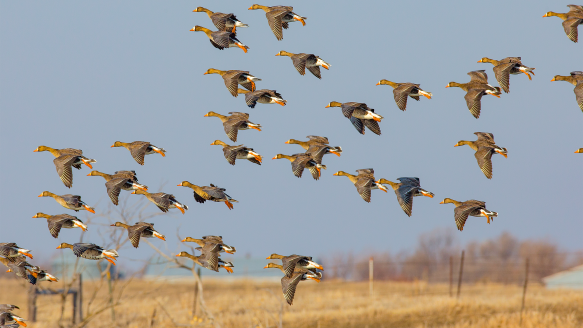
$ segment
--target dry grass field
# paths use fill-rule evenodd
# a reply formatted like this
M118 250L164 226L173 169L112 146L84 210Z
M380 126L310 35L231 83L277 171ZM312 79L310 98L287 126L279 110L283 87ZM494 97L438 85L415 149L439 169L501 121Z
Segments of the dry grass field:
M218 325L214 325L199 309L193 314L194 283L190 282L182 283L166 283L136 280L117 282L114 287L114 302L120 302L112 309L106 307L110 300L107 283L89 282L84 283L84 316L99 311L85 327L250 327L278 327L280 316L284 327L344 328L389 327L443 327L454 328L477 327L520 327L520 314L522 290L521 286L491 284L463 285L460 300L448 296L448 285L402 282L374 282L374 298L370 296L368 283L333 281L324 281L318 284L312 281L303 282L299 285L293 307L282 303L280 284L276 282L236 281L207 280L203 281L206 306ZM583 327L583 291L547 290L537 285L530 285L528 289L522 327L531 328L539 327L578 328ZM67 301L62 321L60 325L61 296L40 296L38 300L38 319L36 323L29 322L29 328L54 327L69 327L71 318L71 302ZM15 313L27 318L27 286L20 280L0 280L0 303L12 303L20 306L21 310ZM42 283L42 287L60 288L59 284Z

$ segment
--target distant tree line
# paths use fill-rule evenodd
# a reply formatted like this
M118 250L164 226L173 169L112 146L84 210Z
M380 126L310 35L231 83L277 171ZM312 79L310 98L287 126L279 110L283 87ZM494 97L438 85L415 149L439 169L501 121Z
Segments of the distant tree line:
M336 279L360 281L369 279L369 258L374 257L374 280L412 281L419 280L429 282L449 282L450 259L451 257L454 275L457 279L462 248L465 252L463 281L468 283L491 282L507 284L523 283L526 258L529 258L530 264L529 280L533 282L541 282L544 277L583 263L583 250L572 252L562 251L555 242L546 239L520 240L506 231L497 237L480 242L474 240L461 248L454 230L437 229L419 236L416 246L412 252L403 251L398 253L373 251L369 252L363 251L356 254L352 252L336 252L322 259L326 268L326 279Z

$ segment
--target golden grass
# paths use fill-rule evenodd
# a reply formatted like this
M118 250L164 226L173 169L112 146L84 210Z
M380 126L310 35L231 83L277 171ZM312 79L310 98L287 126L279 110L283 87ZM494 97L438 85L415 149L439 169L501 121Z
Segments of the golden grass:
M300 283L293 306L283 305L283 327L345 328L386 327L432 327L455 328L478 327L519 327L522 287L491 284L463 286L460 300L449 297L447 285L428 285L423 283L375 282L375 296L370 298L368 283L329 281L318 284L310 281ZM115 321L110 309L105 310L89 323L86 327L149 327L155 310L154 327L212 327L211 322L199 310L195 316L192 312L194 283L169 283L134 280L127 285L120 300L120 304L115 307ZM206 279L203 281L206 304L221 327L277 327L282 301L280 284L275 282L237 281L222 281ZM583 328L583 295L582 291L556 290L547 290L537 285L531 285L528 289L522 327L527 328L543 327L572 328ZM0 280L1 302L19 305L22 309L16 313L27 319L27 287L21 280ZM45 327L58 327L60 311L60 296L40 296L38 302L38 322L29 324L30 328ZM96 282L85 282L84 287L84 315L104 307L109 301L107 283L100 285ZM69 300L66 306L63 324L67 326L71 318L71 305ZM60 288L58 284L42 283L42 287ZM116 298L125 281L116 284ZM91 305L88 300L97 289L97 296Z

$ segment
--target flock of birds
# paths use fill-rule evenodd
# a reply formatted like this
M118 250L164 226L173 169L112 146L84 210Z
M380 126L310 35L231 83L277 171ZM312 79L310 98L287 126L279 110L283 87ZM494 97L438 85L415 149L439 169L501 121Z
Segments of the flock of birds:
M466 92L465 99L469 110L476 119L480 116L482 95L492 95L499 98L503 91L508 94L510 75L524 74L531 80L535 69L524 65L519 57L508 57L501 60L493 60L485 57L477 62L491 64L500 87L490 86L485 70L469 71L470 81L466 83L451 82L445 87L458 87ZM373 168L357 170L355 175L340 170L333 175L348 177L364 201L371 202L371 190L378 189L387 192L387 185L393 189L404 212L411 217L414 196L424 196L433 198L434 194L422 188L417 177L400 177L398 182L375 178ZM118 171L111 175L93 170L87 176L103 176L107 193L113 204L117 205L121 190L143 195L165 213L174 207L184 214L188 206L178 201L174 195L162 192L150 193L147 186L139 183L135 171ZM272 158L290 160L294 176L301 177L306 168L317 181L326 167L322 162L324 154L342 155L341 146L330 146L327 137L310 135L306 141L290 139L285 144L298 144L306 152L290 155L278 154ZM257 103L286 105L287 101L275 90L256 89L256 82L261 80L247 71L235 70L224 71L211 68L204 74L221 74L228 91L235 97L244 93L246 105L253 109ZM321 281L323 267L307 256L273 254L266 259L281 259L282 265L270 263L264 268L279 268L284 274L281 283L284 298L291 306L298 282L309 279ZM223 14L199 7L193 12L205 12L219 31L213 31L197 25L190 31L204 31L213 46L219 49L238 47L246 53L249 47L240 42L236 35L236 27L249 27L237 19L234 14ZM0 243L0 260L11 272L35 285L39 281L59 281L45 270L26 262L28 257L32 259L31 251L20 247L14 243ZM188 237L181 241L198 243L199 257L183 251L175 256L189 258L202 267L218 272L221 267L232 274L233 263L222 260L219 256L221 252L236 253L236 247L225 245L221 236L204 236L199 239ZM73 168L81 169L83 164L91 169L96 160L85 157L80 149L57 149L40 145L34 152L48 151L55 157L54 162L58 175L66 187L71 188L73 184ZM364 103L331 101L326 107L338 107L361 135L367 129L378 135L382 134L379 123L384 118ZM492 155L497 153L507 158L507 149L495 144L493 133L476 132L477 141L459 141L455 146L467 145L475 151L475 157L481 170L488 179L492 178ZM290 6L267 7L255 4L249 10L263 9L271 29L278 40L283 40L283 29L289 29L289 23L300 22L304 25L306 18L295 14ZM462 231L468 216L486 217L488 223L499 214L487 209L484 201L470 200L461 202L446 197L440 204L455 204L454 216L458 230ZM233 112L223 115L211 111L203 116L219 118L229 139L236 143L239 130L261 130L261 125L251 122L247 113ZM105 260L115 265L119 253L114 249L107 250L93 243L61 243L56 249L70 248L77 257L92 260ZM422 90L419 84L393 82L383 79L376 84L392 86L395 102L400 110L405 111L409 97L419 101L421 96L431 99L433 93ZM230 210L236 200L227 194L225 189L214 185L200 186L184 181L177 186L191 188L196 202L224 202ZM332 66L316 55L303 53L295 54L281 50L276 56L288 56L300 74L304 75L306 69L321 80L320 67L328 69ZM51 237L57 238L62 228L87 230L87 226L77 217L67 214L51 215L39 212L32 218L46 218ZM243 145L231 145L216 139L211 145L222 145L225 159L233 166L238 159L245 159L257 165L262 165L262 155ZM155 230L153 223L139 222L133 225L117 222L111 226L126 228L131 244L137 248L141 238L158 238L165 241L165 236ZM144 141L126 142L117 141L110 147L122 147L127 149L138 164L144 165L145 155L158 154L165 156L166 150ZM569 5L570 11L564 14L549 12L542 17L557 16L564 20L563 26L567 35L572 41L577 42L577 26L583 23L583 6ZM52 197L57 203L70 210L96 212L77 195L58 195L45 190L39 197ZM551 81L566 81L573 84L578 105L583 111L583 72L576 71L567 76L556 75ZM17 306L0 303L0 327L26 326L23 319L11 313ZM575 153L583 153L582 147Z

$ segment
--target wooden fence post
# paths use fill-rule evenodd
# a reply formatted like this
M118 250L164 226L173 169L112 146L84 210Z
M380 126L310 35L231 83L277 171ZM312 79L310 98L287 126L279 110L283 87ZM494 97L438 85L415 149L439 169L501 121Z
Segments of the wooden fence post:
M195 283L194 288L194 295L193 306L192 315L194 316L196 315L198 299L198 283ZM197 268L196 273L199 280L200 280L200 268ZM196 265L195 263L194 265Z
M78 311L77 307L78 303L78 292L76 291L72 291L73 296L72 299L72 324L75 324L78 316Z
M458 299L460 295L462 280L463 272L464 258L465 252L466 251L462 250L461 259L460 265L458 282L457 293L457 297Z
M82 308L83 304L83 286L82 275L80 272L77 277L77 288L76 303L75 305L77 309L77 311L75 315L77 315L77 322L82 322L83 320L83 312Z
M451 298L453 295L452 287L453 283L453 258L451 255L449 258L449 294Z
M525 305L525 298L527 289L529 270L529 258L526 259L525 268L525 275L523 289L522 302L521 307L520 322L520 326L522 326L523 312Z
M370 297L373 298L373 281L374 273L373 269L374 269L373 261L373 257L370 257L369 262L369 289Z
M28 293L28 320L32 322L36 322L37 308L36 304L37 298L37 286L30 286Z

